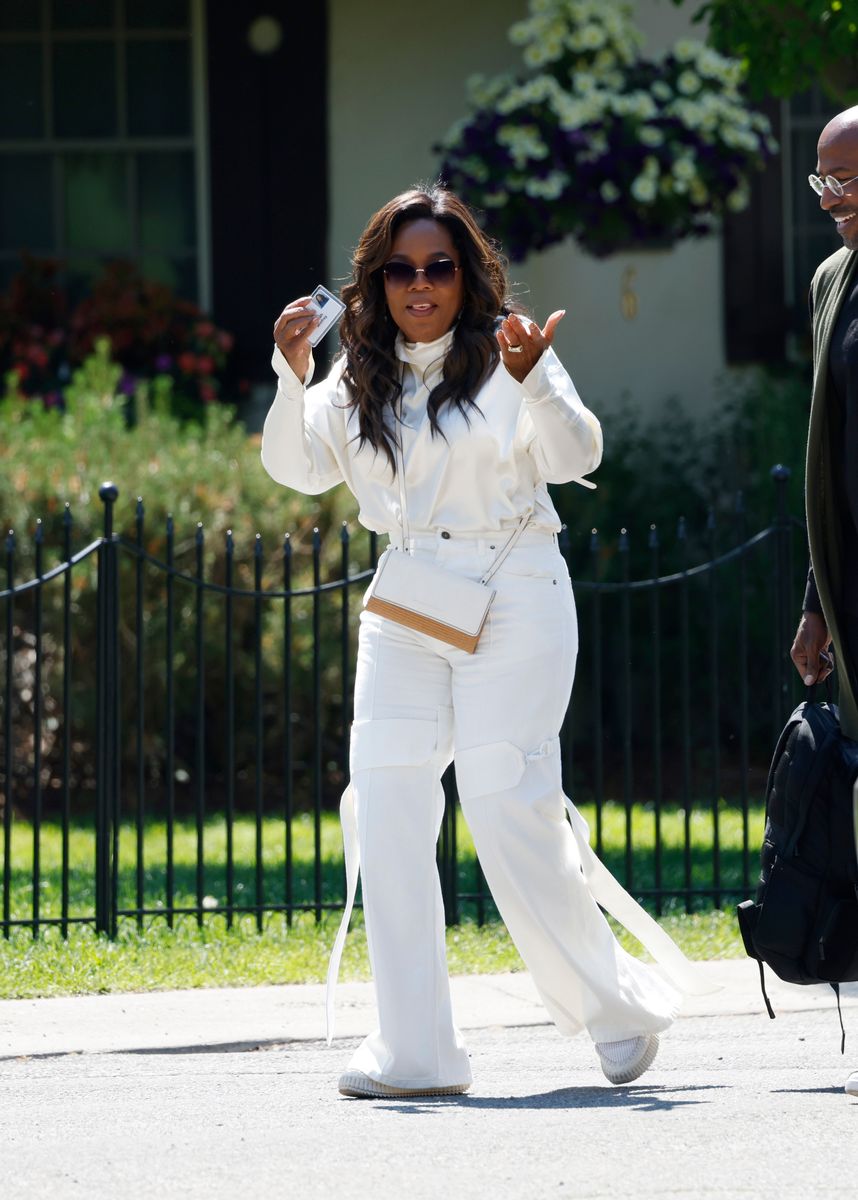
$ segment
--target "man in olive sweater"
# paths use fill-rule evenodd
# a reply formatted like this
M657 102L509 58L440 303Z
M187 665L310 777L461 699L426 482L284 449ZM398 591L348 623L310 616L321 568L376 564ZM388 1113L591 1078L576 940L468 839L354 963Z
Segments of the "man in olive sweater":
M808 441L806 484L807 524L811 563L802 615L791 651L791 658L807 686L825 678L832 669L828 651L833 646L837 662L841 727L847 736L858 740L858 269L858 106L840 113L824 128L819 140L816 173L808 178L824 209L832 218L844 245L817 268L811 288L814 378ZM846 1084L847 1093L858 1096L858 1075L855 1071Z

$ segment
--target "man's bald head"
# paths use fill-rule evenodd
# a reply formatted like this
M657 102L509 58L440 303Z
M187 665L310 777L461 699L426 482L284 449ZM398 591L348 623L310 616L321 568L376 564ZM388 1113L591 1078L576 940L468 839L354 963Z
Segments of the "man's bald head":
M858 106L854 106L836 115L824 128L819 139L817 149L817 173L821 178L832 177L844 186L844 194L839 196L828 186L824 189L820 198L820 205L835 221L837 230L847 248L853 250L858 249Z
M858 106L853 106L836 115L824 128L820 136L820 144L825 140L855 133L858 129Z

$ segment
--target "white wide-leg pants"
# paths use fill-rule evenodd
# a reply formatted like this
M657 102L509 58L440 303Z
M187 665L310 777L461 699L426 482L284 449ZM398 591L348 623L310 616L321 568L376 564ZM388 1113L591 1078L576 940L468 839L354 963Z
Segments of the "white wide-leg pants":
M351 750L351 779L368 944L378 1005L379 1028L358 1047L349 1068L398 1087L450 1086L471 1081L466 1047L453 1021L446 963L443 908L435 854L444 801L439 778L453 757L460 800L493 898L549 1012L562 1033L571 1035L585 1028L595 1041L612 1041L666 1029L678 1013L679 994L650 967L628 955L617 943L591 892L581 858L590 852L567 820L562 789L558 735L571 690L577 652L577 622L569 575L553 536L532 532L514 549L492 582L497 594L475 656L365 611L361 618ZM490 539L440 539L418 550L447 568L478 579L496 555Z

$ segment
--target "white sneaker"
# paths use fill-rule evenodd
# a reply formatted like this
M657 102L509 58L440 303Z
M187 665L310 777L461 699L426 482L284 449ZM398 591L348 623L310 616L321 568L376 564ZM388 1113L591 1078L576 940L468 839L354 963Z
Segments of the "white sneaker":
M338 1089L342 1095L357 1098L377 1098L439 1096L462 1094L469 1089L470 1083L445 1086L428 1086L424 1088L400 1088L374 1080L362 1072L356 1071L347 1071L339 1078Z
M858 1071L851 1074L847 1080L845 1086L845 1091L847 1095L858 1097Z
M599 1058L603 1072L610 1082L617 1085L630 1083L639 1077L650 1067L656 1056L659 1046L659 1038L656 1033L646 1036L640 1036L619 1041L596 1043L595 1048Z

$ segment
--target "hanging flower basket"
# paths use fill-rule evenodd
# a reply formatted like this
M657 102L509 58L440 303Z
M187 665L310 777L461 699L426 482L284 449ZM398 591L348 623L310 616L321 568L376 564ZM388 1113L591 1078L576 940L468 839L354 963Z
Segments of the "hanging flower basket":
M694 40L681 40L658 62L640 57L642 36L632 22L629 7L618 0L530 0L531 17L510 27L510 41L522 47L528 75L469 80L471 114L453 126L438 149L443 156L441 174L448 186L485 214L485 225L515 260L571 237L597 258L622 249L672 245L681 239L711 233L725 211L740 211L749 202L748 176L778 150L766 116L748 109L741 92L742 66Z

